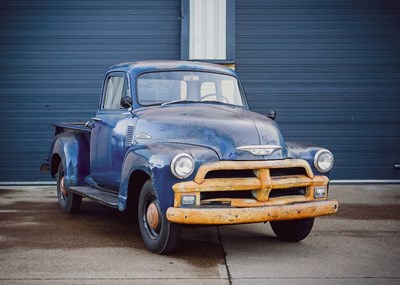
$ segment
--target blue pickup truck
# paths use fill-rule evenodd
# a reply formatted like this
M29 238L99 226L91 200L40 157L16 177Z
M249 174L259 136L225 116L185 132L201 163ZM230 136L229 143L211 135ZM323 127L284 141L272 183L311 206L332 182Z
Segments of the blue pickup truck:
M106 72L98 111L88 123L55 123L55 136L50 148L47 166L52 176L56 177L59 206L65 214L75 214L79 209L83 197L94 200L104 205L124 211L135 213L144 243L149 250L160 254L172 252L177 246L182 225L220 225L269 222L278 239L294 242L304 239L311 231L315 217L334 214L339 206L336 200L328 200L329 173L333 165L333 155L329 150L311 145L304 145L285 141L275 121L275 112L270 112L266 116L250 111L243 88L235 72L228 68L214 64L179 61L148 61L117 64Z

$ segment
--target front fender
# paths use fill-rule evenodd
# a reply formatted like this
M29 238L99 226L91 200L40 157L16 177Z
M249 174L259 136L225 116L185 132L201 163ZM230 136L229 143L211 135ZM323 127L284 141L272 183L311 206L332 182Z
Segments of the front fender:
M306 160L310 165L315 175L324 175L328 177L329 177L330 172L322 173L321 173L315 168L314 163L314 158L316 154L319 150L324 149L324 148L309 144L303 144L299 143L287 142L288 156L291 158L297 158Z
M209 148L185 144L167 143L156 143L158 144L138 145L132 146L127 152L123 164L121 178L121 182L119 194L119 210L124 211L126 208L129 191L129 185L131 174L135 171L140 171L144 172L152 179L153 185L159 200L161 209L163 213L174 204L174 195L172 187L175 183L193 179L196 172L200 165L206 162L219 161L217 153ZM173 158L178 154L183 152L192 155L195 161L195 169L192 175L185 179L178 179L171 173L170 164Z
M60 157L64 167L64 182L66 187L80 185L84 185L84 177L90 173L90 159L89 142L87 137L84 133L67 132L59 134L55 137L51 148L51 154L50 167L52 176L56 176L58 165L55 165L58 161L54 159L57 154Z

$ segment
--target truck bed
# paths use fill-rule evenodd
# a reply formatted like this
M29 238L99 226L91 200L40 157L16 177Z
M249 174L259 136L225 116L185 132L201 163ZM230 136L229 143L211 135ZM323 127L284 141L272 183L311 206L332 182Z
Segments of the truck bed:
M74 131L80 131L85 132L90 134L91 130L92 129L85 124L87 123L81 122L66 122L62 123L56 123L52 124L55 128L55 135L57 135L63 132Z

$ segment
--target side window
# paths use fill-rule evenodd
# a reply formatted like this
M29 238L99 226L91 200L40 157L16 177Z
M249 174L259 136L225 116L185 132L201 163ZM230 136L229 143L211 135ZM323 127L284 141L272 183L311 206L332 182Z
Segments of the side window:
M103 103L103 108L107 110L112 110L123 109L120 103L122 97L128 95L127 88L127 84L126 80L124 76L119 75L117 76L112 76L108 77L106 84L106 88L105 97Z

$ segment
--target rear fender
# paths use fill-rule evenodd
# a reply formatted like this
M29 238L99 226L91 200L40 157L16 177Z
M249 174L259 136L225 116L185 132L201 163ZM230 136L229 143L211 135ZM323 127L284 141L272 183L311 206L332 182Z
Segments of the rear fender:
M90 173L90 162L89 158L90 154L89 147L89 139L84 133L70 132L66 132L58 135L54 138L50 153L51 158L50 163L51 175L54 177L57 173L58 164L63 163L64 169L64 183L66 187L80 185L84 185L84 177ZM60 161L57 157L61 158L61 162Z

